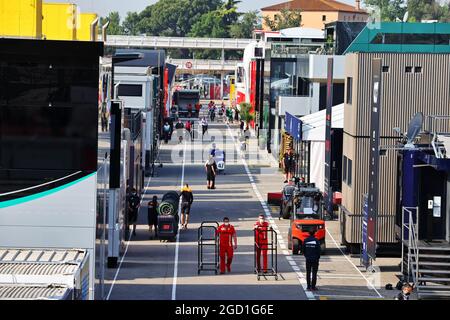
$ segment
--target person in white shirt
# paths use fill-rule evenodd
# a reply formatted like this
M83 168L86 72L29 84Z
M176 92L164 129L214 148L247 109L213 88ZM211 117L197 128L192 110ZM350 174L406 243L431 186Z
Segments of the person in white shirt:
M202 131L202 136L204 136L208 129L208 123L205 117L203 117L201 121Z

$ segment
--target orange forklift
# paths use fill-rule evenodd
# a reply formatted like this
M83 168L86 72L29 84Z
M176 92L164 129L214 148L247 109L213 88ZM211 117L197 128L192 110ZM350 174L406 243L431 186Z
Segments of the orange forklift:
M320 241L322 254L324 254L326 249L325 238L326 233L325 226L325 221L323 215L323 196L319 189L313 184L299 183L292 198L292 211L290 215L290 225L288 233L288 246L294 255L301 254L303 242L309 235L310 230L315 230L315 237Z

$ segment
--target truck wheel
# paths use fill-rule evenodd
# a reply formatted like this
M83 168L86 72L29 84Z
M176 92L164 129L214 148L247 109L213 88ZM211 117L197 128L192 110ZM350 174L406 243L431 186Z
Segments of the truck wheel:
M294 255L298 255L300 250L300 241L297 239L292 239L292 254Z

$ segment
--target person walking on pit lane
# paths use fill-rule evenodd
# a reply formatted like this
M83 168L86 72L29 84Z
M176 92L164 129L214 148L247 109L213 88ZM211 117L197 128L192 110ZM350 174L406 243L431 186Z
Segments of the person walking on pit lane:
M140 199L135 188L132 188L128 198L128 211L129 215L128 217L129 225L133 224L133 236L136 236L136 225L137 221L140 202Z
M188 114L188 118L192 118L192 114L193 110L192 104L188 104L187 109Z
M198 102L195 106L196 112L198 117L200 116L201 106L200 102L199 104Z
M217 165L213 156L210 153L209 158L205 165L205 168L207 176L207 188L210 189L215 189L215 179L217 172Z
M234 252L237 248L237 239L236 232L234 226L229 223L229 217L224 217L222 225L216 230L216 235L219 239L219 246L220 268L220 274L225 274L225 265L228 272L231 272L231 266Z
M203 117L201 121L202 133L202 139L203 137L204 136L208 129L208 123L205 117Z
M194 132L192 128L192 122L189 120L187 120L185 126L185 130L188 132L189 136L191 139L192 141L194 138Z
M304 240L302 247L302 251L306 261L307 285L307 290L317 290L316 285L317 279L317 275L321 251L320 241L314 237L316 231L312 230L309 233L309 237Z
M154 227L154 238L157 238L157 230L158 210L157 212L158 204L158 200L157 196L153 196L152 200L148 204L148 224L149 228L150 238L152 238L152 230Z
M179 143L182 143L184 135L184 125L180 119L179 119L175 126L176 129L178 134L179 139Z
M170 127L169 123L168 124L167 121L163 127L164 140L165 144L169 144L168 143L170 132L171 127Z
M270 226L268 222L265 220L265 216L263 214L259 214L258 221L254 224L255 236L256 256L257 268L258 272L262 272L267 273L268 269L268 250L267 252L268 246L268 231ZM261 254L263 258L263 268L261 271Z
M288 181L292 178L295 167L295 156L292 149L289 146L283 156L283 167L285 175L285 179L284 183L288 183Z
M181 198L181 224L183 229L187 229L187 228L189 221L189 217L191 208L193 201L194 200L192 191L188 184L184 184L186 185L181 189L180 200Z

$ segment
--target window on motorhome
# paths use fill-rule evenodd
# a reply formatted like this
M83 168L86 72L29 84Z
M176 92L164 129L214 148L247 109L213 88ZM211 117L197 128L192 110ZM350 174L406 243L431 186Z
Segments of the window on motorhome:
M343 182L346 183L347 183L347 165L348 159L345 155L343 158Z
M350 188L352 185L352 160L350 159L348 159L347 176L347 184Z
M347 77L346 90L346 102L347 104L351 104L352 102L352 88L353 82L351 77Z
M142 90L142 85L126 84L120 84L118 88L118 96L125 97L142 97L142 93L143 89Z

